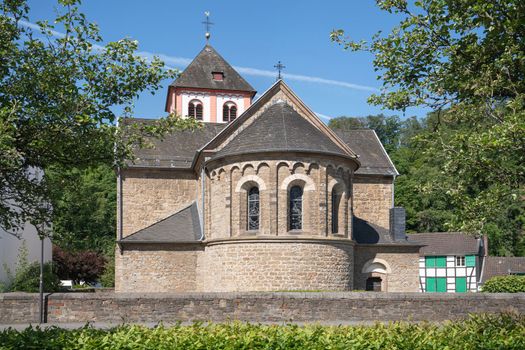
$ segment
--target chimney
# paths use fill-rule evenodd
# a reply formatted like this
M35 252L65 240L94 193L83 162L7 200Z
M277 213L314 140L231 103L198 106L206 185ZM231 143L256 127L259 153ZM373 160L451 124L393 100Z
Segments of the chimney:
M405 223L406 215L404 207L394 207L390 209L390 234L392 241L402 241L406 240L405 227L406 229L406 221Z
M482 234L482 240L483 248L482 246L483 252L483 256L488 256L489 254L488 237L485 233L483 236Z

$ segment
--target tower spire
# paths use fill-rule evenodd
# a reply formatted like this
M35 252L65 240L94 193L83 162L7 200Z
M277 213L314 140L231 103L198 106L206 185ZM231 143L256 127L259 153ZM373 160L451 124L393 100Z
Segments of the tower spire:
M205 14L204 12L206 19L201 23L205 25L206 32L205 35L206 39L206 43L208 43L211 36L210 29L211 25L215 24L209 20L210 13L209 11L205 11Z

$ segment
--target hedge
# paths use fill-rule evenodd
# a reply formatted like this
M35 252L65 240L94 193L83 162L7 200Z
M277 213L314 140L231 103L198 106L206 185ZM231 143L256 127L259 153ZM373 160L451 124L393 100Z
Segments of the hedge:
M525 276L509 275L505 276L496 276L491 278L485 282L482 288L482 292L495 293L514 293L525 292Z
M126 325L106 330L96 329L89 326L74 330L67 330L55 327L46 329L30 328L20 331L9 329L0 332L0 349L185 349L282 349L452 349L525 349L525 317L521 315L510 314L472 316L464 321L451 322L444 324L423 324L405 323L377 324L373 326L340 326L336 327L313 325L304 326L292 325L258 325L235 322L226 324L195 324L191 326L181 326L165 327L161 325L151 328L135 325Z

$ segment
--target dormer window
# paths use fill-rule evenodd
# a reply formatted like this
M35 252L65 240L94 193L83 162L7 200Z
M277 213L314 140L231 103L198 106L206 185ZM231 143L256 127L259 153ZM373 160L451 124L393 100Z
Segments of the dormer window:
M223 121L226 122L230 122L234 120L236 118L237 114L237 108L236 104L230 101L231 102L226 102L223 106Z
M203 120L203 106L201 101L194 99L189 102L188 107L188 116L194 118L198 120Z
M216 81L223 81L224 79L224 73L222 72L212 72L213 80Z

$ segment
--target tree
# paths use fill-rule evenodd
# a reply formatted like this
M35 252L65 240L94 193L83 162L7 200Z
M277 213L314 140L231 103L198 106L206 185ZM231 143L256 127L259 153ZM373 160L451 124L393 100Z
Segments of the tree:
M88 167L81 169L77 168L69 169L51 168L46 171L46 177L50 191L50 198L53 208L52 218L53 226L53 242L61 248L68 251L79 251L92 250L109 256L113 255L116 227L116 177L114 169L107 165L102 165Z
M329 127L336 129L347 130L365 128L373 129L376 133L387 151L393 151L398 145L398 138L402 124L398 116L386 116L382 114L376 115L369 115L365 117L347 117L343 116L329 120Z
M525 215L524 198L525 168L525 2L518 0L434 0L416 1L410 5L404 0L377 0L379 8L402 17L399 24L388 34L377 33L369 43L364 41L357 42L346 38L343 30L333 31L332 39L352 51L366 50L375 55L374 64L384 85L381 93L370 97L369 102L391 109L403 110L411 106L427 106L435 110L434 132L427 135L428 151L441 162L440 170L446 174L446 181L434 182L429 188L444 190L449 195L458 214L451 223L450 227L474 233L487 233L493 242L493 254L523 254Z
M107 262L105 258L93 251L71 252L65 251L56 246L53 246L53 261L58 277L65 280L71 279L76 284L78 284L82 281L89 283L95 283L103 273Z
M116 165L131 157L133 145L147 145L147 137L160 137L174 128L196 127L196 123L190 119L183 120L174 115L159 119L155 125L136 125L124 134L118 126L116 110L122 110L122 117L132 116L134 102L142 91L155 92L163 79L175 77L176 72L165 68L163 63L157 57L149 61L136 55L137 42L126 38L103 46L98 27L93 23L88 22L78 8L79 0L59 0L59 13L53 25L47 22L39 22L40 32L22 25L23 21L29 21L29 8L25 0L4 0L0 6L0 106L0 228L13 232L27 222L34 224L42 236L51 219L50 192L49 184L40 172L51 168L65 170L74 167L82 167L99 164ZM56 34L55 29L63 30L64 35Z

